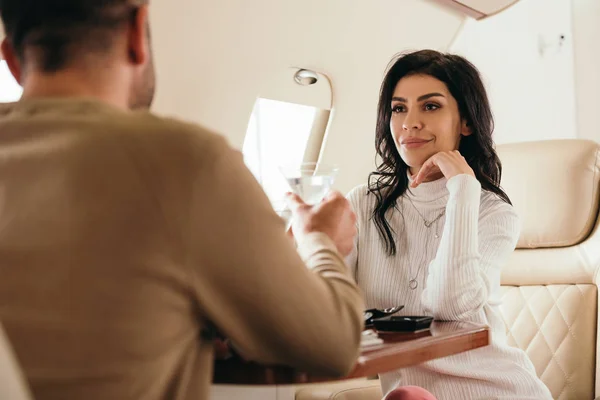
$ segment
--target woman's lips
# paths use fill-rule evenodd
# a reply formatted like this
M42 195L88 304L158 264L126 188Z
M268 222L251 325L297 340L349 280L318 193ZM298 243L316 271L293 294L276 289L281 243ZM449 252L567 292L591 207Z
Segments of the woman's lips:
M415 139L407 139L402 142L402 146L408 149L412 149L422 147L427 144L431 142L433 140Z

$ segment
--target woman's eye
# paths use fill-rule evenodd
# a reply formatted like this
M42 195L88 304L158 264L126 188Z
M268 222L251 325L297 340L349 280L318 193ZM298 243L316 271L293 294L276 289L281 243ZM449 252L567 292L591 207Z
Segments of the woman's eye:
M401 113L406 111L406 108L404 106L400 105L397 105L392 107L392 112L395 113Z
M440 108L437 104L429 103L427 104L425 104L424 109L427 111L432 111L436 110Z

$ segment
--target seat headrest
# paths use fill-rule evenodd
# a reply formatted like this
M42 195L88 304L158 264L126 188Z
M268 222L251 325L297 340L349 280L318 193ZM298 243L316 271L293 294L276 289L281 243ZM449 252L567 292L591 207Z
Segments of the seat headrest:
M600 153L600 145L592 141L584 140L551 140L544 141L499 145L497 150L503 166L503 172L501 185L508 195L521 219L522 227L517 248L543 248L572 246L586 239L596 223L599 207Z

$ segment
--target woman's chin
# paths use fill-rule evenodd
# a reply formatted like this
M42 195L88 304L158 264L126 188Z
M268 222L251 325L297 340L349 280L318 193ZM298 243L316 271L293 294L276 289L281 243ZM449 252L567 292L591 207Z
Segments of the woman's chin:
M402 157L402 158L404 162L409 168L409 173L412 175L416 174L427 159L428 158L422 157L417 158L415 157Z
M432 156L438 152L432 150L425 151L425 149L412 149L414 150L404 151L400 152L400 155L406 165L412 170L416 169L418 173L418 170L423 164Z

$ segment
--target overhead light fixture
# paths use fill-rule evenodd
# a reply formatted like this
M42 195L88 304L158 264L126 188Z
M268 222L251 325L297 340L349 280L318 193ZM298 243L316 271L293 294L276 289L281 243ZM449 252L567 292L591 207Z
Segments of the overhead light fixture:
M307 86L315 84L318 80L318 74L313 71L308 70L304 69L299 69L294 76L294 79L296 83L303 86Z

